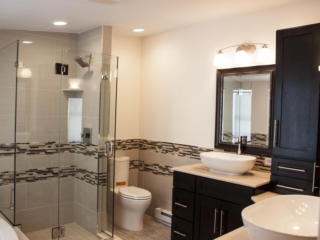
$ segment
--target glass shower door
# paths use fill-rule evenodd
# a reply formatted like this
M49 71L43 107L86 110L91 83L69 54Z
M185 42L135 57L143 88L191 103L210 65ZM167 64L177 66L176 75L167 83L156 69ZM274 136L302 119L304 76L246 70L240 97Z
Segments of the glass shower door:
M103 64L100 88L100 128L99 132L100 136L99 149L101 150L99 156L99 196L98 200L99 204L98 215L98 231L113 237L114 231L114 181L115 159L116 122L117 85L118 58L116 57L103 55Z
M0 212L13 224L15 224L15 205L16 201L15 196L16 182L15 178L16 138L16 119L17 85L17 69L18 57L19 41L16 41L5 47L0 49Z
M60 93L60 109L59 174L59 205L58 215L60 230L65 233L65 237L75 237L72 235L87 235L99 239L105 239L107 235L113 237L113 190L114 168L114 149L116 113L117 78L117 57L81 50L63 49L61 64L68 69L68 73L61 74Z

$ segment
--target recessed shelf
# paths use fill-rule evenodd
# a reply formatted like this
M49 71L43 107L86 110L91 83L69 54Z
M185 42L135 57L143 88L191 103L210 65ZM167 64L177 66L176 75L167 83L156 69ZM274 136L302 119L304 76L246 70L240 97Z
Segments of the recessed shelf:
M62 89L62 91L71 92L82 92L85 90L81 89Z

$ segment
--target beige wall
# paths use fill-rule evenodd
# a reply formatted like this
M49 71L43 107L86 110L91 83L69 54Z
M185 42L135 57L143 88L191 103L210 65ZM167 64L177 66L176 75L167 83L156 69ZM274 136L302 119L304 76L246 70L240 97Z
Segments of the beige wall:
M216 77L216 70L212 64L215 55L219 49L237 44L249 42L265 42L270 44L270 49L275 52L275 44L276 30L320 22L320 16L318 12L320 8L320 2L316 0L311 0L242 15L217 20L209 21L150 36L143 39L142 51L143 57L141 91L140 138L145 139L180 143L206 147L214 147L215 107ZM232 57L235 49L225 52L228 56ZM257 65L256 61L251 61L249 65Z
M140 120L140 98L141 76L141 45L142 41L141 38L120 36L113 36L112 45L112 55L119 57L118 86L117 111L117 139L134 139L139 138Z

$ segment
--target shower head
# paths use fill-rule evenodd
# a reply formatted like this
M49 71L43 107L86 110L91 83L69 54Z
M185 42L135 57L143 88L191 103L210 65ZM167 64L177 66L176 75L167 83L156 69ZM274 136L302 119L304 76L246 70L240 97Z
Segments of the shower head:
M80 56L74 58L74 59L82 68L89 67L91 62L92 54L89 55L84 58L82 57ZM85 59L86 57L89 57L89 61L88 63L86 59Z

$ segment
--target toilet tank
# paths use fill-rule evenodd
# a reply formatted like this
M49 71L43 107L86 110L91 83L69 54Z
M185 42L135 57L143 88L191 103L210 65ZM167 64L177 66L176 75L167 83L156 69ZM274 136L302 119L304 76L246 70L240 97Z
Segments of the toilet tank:
M116 157L115 160L115 187L120 186L127 186L128 184L129 177L129 173L130 157L124 156L120 157Z

